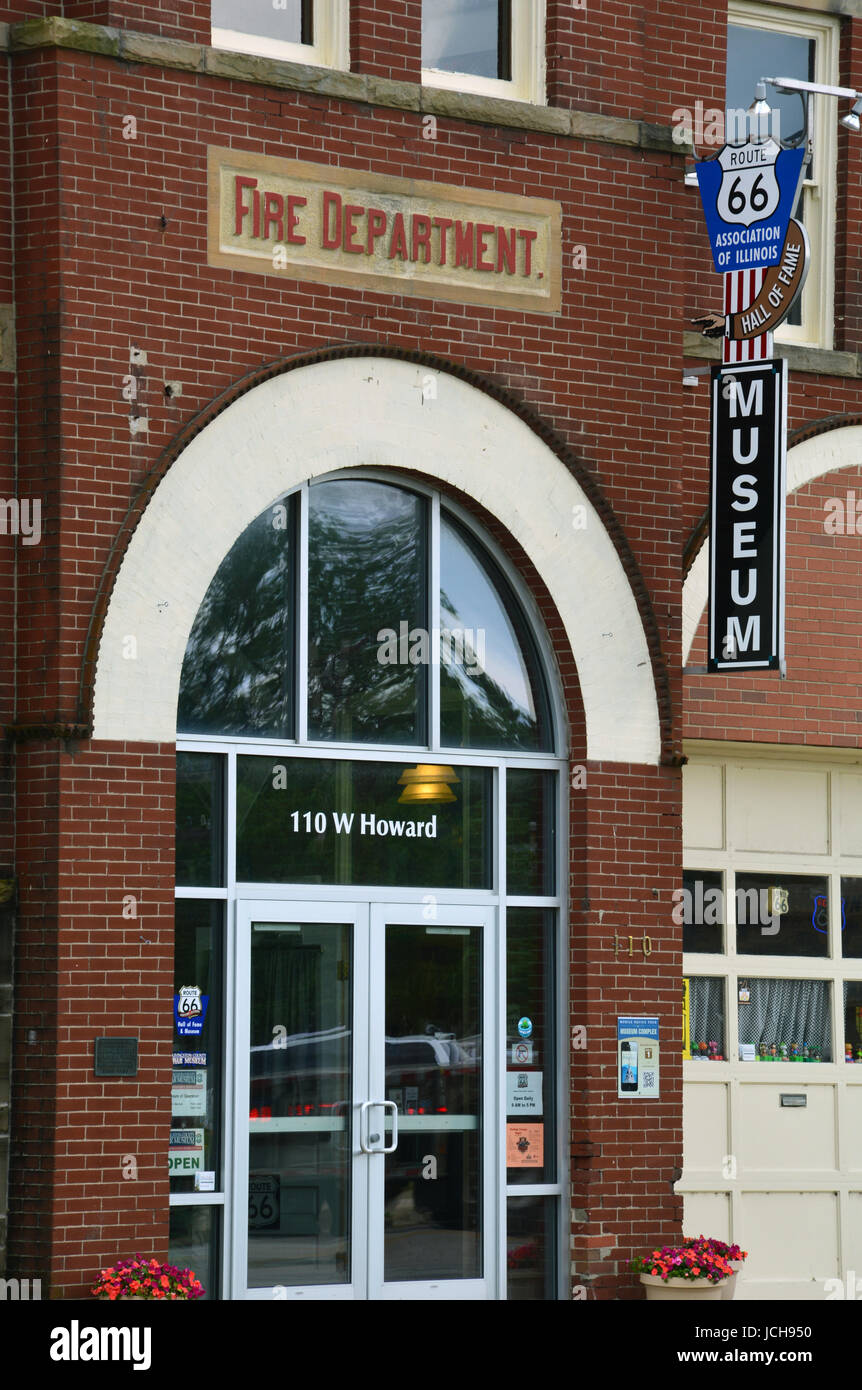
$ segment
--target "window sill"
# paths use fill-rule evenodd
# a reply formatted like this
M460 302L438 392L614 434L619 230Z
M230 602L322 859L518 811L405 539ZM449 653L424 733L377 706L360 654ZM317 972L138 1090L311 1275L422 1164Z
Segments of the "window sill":
M491 126L530 130L570 138L665 152L684 158L687 148L674 141L672 128L615 116L534 105L528 102L459 92L294 62L226 51L187 42L52 16L0 26L0 51L25 52L51 47L105 56L127 63L140 63L159 68L176 69L288 90L308 92L318 96L447 117Z
M265 39L259 36L229 30L213 28L211 36L211 48L216 51L244 54L248 56L293 63L305 67L317 67L333 70L342 70L342 64L327 60L322 51L310 44L292 43Z
M862 377L862 354L811 347L790 343L775 343L776 357L787 359L790 370L829 376L856 378ZM685 331L683 337L683 355L687 358L699 358L711 361L721 361L720 341L704 339L699 333Z
M455 92L461 95L482 97L496 100L513 101L541 108L547 105L543 82L533 90L529 82L518 82L514 80L492 79L435 69L422 69L421 81L424 89Z

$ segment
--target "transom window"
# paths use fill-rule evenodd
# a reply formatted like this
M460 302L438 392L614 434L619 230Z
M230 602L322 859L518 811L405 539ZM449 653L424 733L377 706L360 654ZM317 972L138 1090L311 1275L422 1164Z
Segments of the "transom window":
M243 532L216 573L192 629L183 668L178 716L179 736L201 734L307 742L549 753L554 743L548 691L524 612L501 568L460 519L438 497L378 480L343 476L320 481L275 502Z

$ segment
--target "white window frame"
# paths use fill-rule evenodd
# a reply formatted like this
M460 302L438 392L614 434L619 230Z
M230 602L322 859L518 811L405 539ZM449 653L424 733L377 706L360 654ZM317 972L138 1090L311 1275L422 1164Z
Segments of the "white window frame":
M834 99L815 94L809 100L809 150L816 140L815 180L805 178L805 226L809 237L811 258L807 280L802 294L801 325L782 324L775 332L775 341L831 349L834 341L835 250L837 190L837 135L838 113ZM838 86L838 64L840 21L833 16L743 0L728 0L728 24L794 35L815 41L815 82Z
M422 70L422 83L427 86L485 96L525 102L536 105L546 105L546 0L513 0L511 23L511 64L512 78L508 80L487 78L475 75L455 73L433 68Z
M349 70L349 0L313 0L313 29L315 40L313 44L292 43L243 32L239 30L211 27L211 44L215 48L285 61L289 61L341 70Z

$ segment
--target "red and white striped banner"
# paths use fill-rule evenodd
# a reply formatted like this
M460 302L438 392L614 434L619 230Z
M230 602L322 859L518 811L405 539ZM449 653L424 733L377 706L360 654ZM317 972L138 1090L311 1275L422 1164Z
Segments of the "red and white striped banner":
M726 315L741 313L754 302L762 286L766 271L763 267L725 273L724 310ZM773 354L772 333L766 332L754 338L738 341L727 338L723 340L723 364L734 364L769 360Z

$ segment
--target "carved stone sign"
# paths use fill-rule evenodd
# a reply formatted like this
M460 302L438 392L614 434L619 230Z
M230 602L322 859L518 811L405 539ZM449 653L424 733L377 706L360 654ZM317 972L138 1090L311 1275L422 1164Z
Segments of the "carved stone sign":
M226 268L428 298L437 298L553 314L561 309L561 209L556 202L288 160L210 146L208 153L209 185L208 264Z

